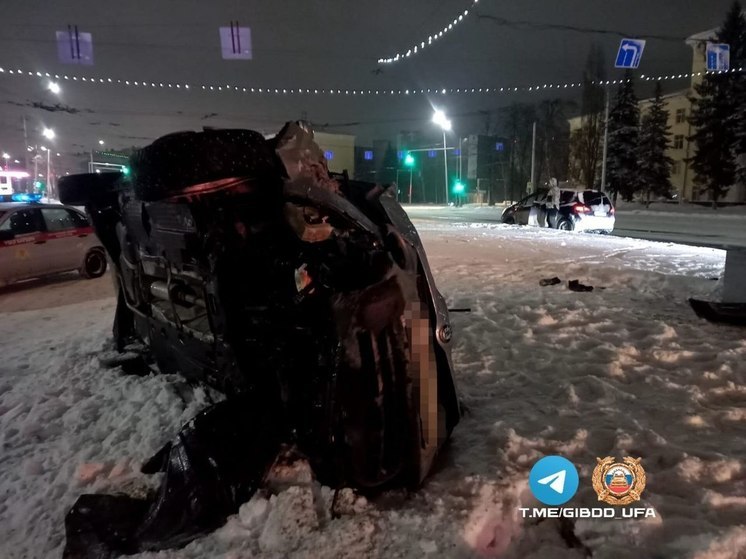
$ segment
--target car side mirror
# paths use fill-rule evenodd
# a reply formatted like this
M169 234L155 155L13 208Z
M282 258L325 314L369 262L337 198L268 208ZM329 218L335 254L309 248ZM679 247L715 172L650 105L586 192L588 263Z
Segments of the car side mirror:
M0 241L6 241L11 240L15 238L15 234L12 231L8 230L1 230L0 233Z

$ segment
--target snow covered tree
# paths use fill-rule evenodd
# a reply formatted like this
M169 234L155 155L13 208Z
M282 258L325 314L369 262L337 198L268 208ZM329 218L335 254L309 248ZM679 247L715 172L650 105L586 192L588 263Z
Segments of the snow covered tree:
M673 160L666 153L670 140L670 128L667 123L669 114L665 107L665 102L662 97L662 87L659 81L656 86L654 99L647 113L643 116L639 136L638 150L637 151L639 188L647 207L653 195L668 195L672 188L670 177Z
M695 88L696 95L692 97L692 110L690 121L695 131L689 139L694 143L694 153L689 162L695 174L695 182L709 194L714 209L719 200L723 198L737 178L737 172L746 179L746 169L737 169L737 161L746 155L746 111L743 106L746 102L746 78L740 73L708 73ZM746 23L739 3L735 2L727 14L725 22L717 33L716 41L731 45L731 67L738 68L746 63Z
M635 94L635 87L632 72L626 71L624 79L618 90L609 116L608 131L607 166L607 184L615 199L619 193L624 200L631 200L638 187L638 166L637 156L638 152L640 115L638 100Z

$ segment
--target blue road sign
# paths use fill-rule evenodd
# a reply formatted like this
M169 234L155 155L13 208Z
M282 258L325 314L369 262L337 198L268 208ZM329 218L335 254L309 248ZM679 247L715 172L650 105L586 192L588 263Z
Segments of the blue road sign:
M627 38L621 40L620 46L615 64L616 68L638 69L645 45L646 41L639 39L625 39Z
M728 71L730 68L730 48L729 44L721 43L709 43L708 41L706 51L707 71Z

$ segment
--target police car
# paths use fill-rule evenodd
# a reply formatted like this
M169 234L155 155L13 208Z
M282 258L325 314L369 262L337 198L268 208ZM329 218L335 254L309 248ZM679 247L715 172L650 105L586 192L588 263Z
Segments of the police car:
M26 279L75 270L79 271L84 278L98 278L106 272L107 264L104 250L85 214L73 207L56 204L39 204L40 195L18 193L8 196L0 196L0 286Z

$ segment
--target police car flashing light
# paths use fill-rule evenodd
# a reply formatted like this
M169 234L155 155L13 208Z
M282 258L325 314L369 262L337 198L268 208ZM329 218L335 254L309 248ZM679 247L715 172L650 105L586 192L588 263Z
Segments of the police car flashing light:
M11 195L0 195L0 202L23 202L28 203L37 202L41 201L42 195L38 193L15 193Z

